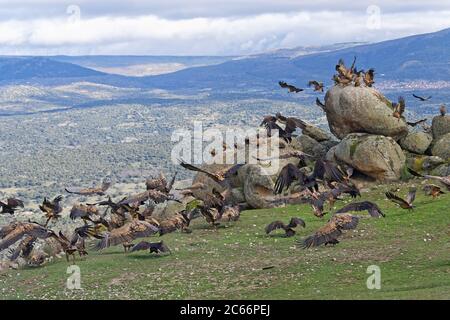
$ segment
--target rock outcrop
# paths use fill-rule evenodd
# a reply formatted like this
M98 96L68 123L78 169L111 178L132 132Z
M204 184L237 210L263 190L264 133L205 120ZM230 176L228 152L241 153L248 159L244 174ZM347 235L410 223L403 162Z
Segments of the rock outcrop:
M405 137L401 139L400 139L399 143L401 147L405 150L418 154L424 154L431 144L431 143L433 139L431 135L424 132L411 132Z
M392 138L379 135L374 135L355 133L346 136L334 149L334 156L337 160L353 167L360 172L379 181L393 181L398 180L401 176L401 172L405 164L405 157L400 146Z
M396 141L404 137L408 134L408 126L404 120L400 120L392 116L393 111L391 102L379 92L373 88L348 86L344 87L338 86L334 86L326 93L325 102L325 111L331 132L342 140L347 134L354 133L366 133L393 137Z
M447 133L439 138L436 142L433 143L433 146L431 151L433 156L437 156L445 160L446 161L450 161L450 133Z
M440 116L441 115L434 117L432 121L432 130L433 138L436 140L449 133L450 133L450 115Z

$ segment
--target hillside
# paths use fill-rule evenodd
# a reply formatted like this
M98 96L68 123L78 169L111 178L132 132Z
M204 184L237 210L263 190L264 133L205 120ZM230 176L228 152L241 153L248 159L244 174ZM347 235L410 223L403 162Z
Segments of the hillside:
M124 255L121 245L99 253L90 251L86 261L77 261L81 271L81 290L71 291L65 288L68 264L62 259L42 267L8 271L0 276L1 298L6 299L229 299L450 299L450 285L448 281L450 266L448 241L450 221L447 208L450 204L450 197L448 193L437 200L426 197L420 191L415 203L416 209L410 212L400 209L386 200L383 193L395 185L380 186L369 193L364 191L362 198L376 201L387 216L383 219L363 218L355 231L346 232L338 246L304 250L295 247L295 239L311 234L326 221L313 216L309 207L303 205L277 209L245 211L237 223L213 231L201 218L194 221L191 234L172 233L162 238L172 250L172 254L165 256L151 255L144 251ZM306 229L298 229L297 237L289 238L264 235L264 226L274 220L288 220L292 215L306 219ZM366 289L367 269L371 265L378 265L381 269L381 290L370 290ZM401 185L400 195L406 193L408 185ZM158 242L158 236L150 239ZM420 182L410 181L420 186Z

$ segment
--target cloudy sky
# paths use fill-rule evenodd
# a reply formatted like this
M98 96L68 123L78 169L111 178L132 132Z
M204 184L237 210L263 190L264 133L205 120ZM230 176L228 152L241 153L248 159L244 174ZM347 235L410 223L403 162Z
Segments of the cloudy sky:
M324 0L161 0L99 0L95 1L81 0L68 1L46 0L0 0L0 54L39 55L68 54L74 55L87 54L179 55L238 55L255 53L280 48L328 44L342 42L373 42L420 33L431 32L450 27L450 1L434 0L389 1L385 0L332 1Z

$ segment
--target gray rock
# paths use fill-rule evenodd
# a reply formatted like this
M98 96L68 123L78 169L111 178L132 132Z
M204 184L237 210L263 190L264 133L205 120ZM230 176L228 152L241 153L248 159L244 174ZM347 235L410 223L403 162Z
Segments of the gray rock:
M440 116L435 116L432 121L432 130L433 138L436 140L445 135L446 134L450 133L450 115L441 116L439 115Z
M405 157L400 146L392 138L378 135L360 134L348 134L334 149L334 154L337 160L355 168L360 172L379 181L393 181L398 180L401 176L401 172L405 164Z
M329 148L327 150L327 147L320 143L316 140L306 135L302 135L298 137L295 138L300 146L301 151L302 151L311 155L316 159L323 158L321 157L325 156Z
M432 170L430 174L433 175L445 177L446 176L450 176L450 164L443 164L437 167L433 170Z
M405 121L397 119L392 116L393 111L391 102L379 92L373 88L348 86L344 87L334 86L326 93L325 102L325 110L331 132L341 139L351 133L367 133L371 134L389 136L397 140L407 135L408 131L408 127Z
M445 160L446 161L450 161L450 133L447 133L439 138L433 145L432 150L432 155L437 156Z
M302 133L305 135L310 137L319 142L330 140L332 139L331 135L329 134L325 131L315 126L308 124L306 124L305 128L302 129Z
M431 169L432 170L445 163L445 162L442 158L435 156L419 155L405 151L406 161L408 167L418 172L431 172Z
M252 208L258 209L261 208L268 208L274 206L267 200L273 197L273 189L274 185L270 175L263 174L264 168L258 165L251 164L247 164L239 169L239 173L244 179L243 190L245 197L246 203Z
M425 152L429 147L432 141L433 140L431 135L424 132L411 132L405 137L401 139L400 139L399 143L402 148L408 151L418 154L424 154Z

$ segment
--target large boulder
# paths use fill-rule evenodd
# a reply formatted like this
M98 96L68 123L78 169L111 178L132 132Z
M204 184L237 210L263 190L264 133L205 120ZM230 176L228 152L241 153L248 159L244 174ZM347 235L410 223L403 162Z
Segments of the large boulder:
M263 173L264 169L261 165L247 164L239 169L239 176L241 176L243 180L243 191L245 198L246 203L252 208L256 209L273 207L272 203L267 200L273 198L273 191L274 185L270 175Z
M431 135L427 133L423 132L411 132L405 137L401 139L400 139L399 143L401 147L405 150L418 154L424 154L429 147L433 139Z
M328 133L320 128L317 127L309 124L306 124L304 128L302 128L302 134L310 137L319 142L331 140L332 136Z
M373 88L348 86L344 87L338 86L334 86L326 93L325 100L325 110L331 132L341 139L350 133L366 133L378 135L389 136L397 140L407 135L408 131L408 127L404 119L400 120L392 116L393 111L391 102L379 92Z
M327 150L327 145L320 143L316 140L307 135L302 135L300 136L295 138L296 142L294 145L299 145L298 149L308 154L312 155L314 159L319 159L323 157L327 152L329 148Z
M447 133L439 138L433 145L432 150L432 155L437 156L445 160L446 161L450 161L450 133Z
M434 117L432 121L432 132L434 140L438 139L446 134L450 133L450 115L440 116L441 115Z
M405 164L405 156L401 148L393 138L384 136L357 133L347 135L334 149L334 156L337 160L355 168L360 172L379 181L393 181L398 180L401 176L401 172Z

